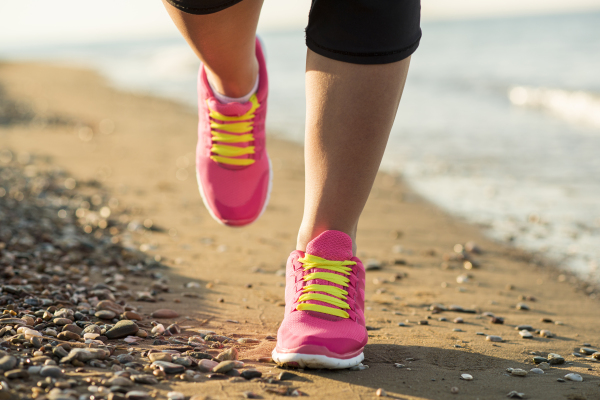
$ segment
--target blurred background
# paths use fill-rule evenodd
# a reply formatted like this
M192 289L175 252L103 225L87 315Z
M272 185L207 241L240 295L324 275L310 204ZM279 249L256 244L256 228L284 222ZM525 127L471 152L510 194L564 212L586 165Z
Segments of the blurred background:
M585 277L597 274L600 254L600 0L432 0L423 0L423 40L413 59L404 95L383 164L384 170L401 175L420 194L450 212L484 227L493 237L557 260ZM193 108L196 104L195 79L199 63L175 29L159 0L106 0L95 2L71 0L0 2L0 61L37 60L95 68L119 88L173 98ZM302 143L304 128L304 32L310 1L266 0L258 30L266 45L271 93L268 126L270 133Z

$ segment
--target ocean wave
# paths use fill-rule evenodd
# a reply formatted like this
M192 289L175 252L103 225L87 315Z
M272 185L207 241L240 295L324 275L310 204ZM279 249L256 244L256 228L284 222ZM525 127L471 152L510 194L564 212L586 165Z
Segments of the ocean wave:
M600 96L593 93L582 91L572 91L559 89L540 87L514 86L508 89L508 97L513 105L517 106L535 108L546 110L559 117L573 123L583 124L595 127L600 128Z

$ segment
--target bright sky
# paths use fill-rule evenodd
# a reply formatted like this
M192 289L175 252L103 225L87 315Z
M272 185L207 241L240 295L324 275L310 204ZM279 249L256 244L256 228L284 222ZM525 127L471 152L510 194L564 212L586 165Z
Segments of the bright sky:
M100 40L128 37L164 36L178 34L159 0L51 0L0 1L0 47L13 46L20 43ZM600 10L600 0L422 0L423 20L438 19L474 18L480 17L568 12L590 10ZM265 0L260 22L259 29L302 29L306 23L310 0Z

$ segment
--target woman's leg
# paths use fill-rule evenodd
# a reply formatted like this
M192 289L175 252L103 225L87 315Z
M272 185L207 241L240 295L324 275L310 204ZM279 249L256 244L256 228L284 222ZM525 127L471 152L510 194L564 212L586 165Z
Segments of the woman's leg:
M263 0L245 0L226 9L215 13L204 15L188 14L170 5L167 1L163 0L165 7L181 33L203 63L210 81L214 88L220 93L229 97L241 97L249 93L255 84L258 71L258 64L255 54L255 34Z
M308 49L306 73L306 86L307 106L305 152L305 208L296 248L304 251L308 242L326 230L338 230L347 234L352 238L355 253L356 249L355 239L358 220L368 197L382 158L403 90L411 57L393 63L369 65L348 63L327 58Z

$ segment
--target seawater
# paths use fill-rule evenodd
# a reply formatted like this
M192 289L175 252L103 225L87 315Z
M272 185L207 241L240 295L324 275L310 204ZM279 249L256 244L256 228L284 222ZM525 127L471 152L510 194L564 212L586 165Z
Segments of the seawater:
M402 174L412 187L426 198L449 212L483 226L492 237L550 258L585 278L599 281L600 245L600 13L423 23L423 37L420 47L413 57L406 87L382 166L385 170ZM160 39L30 47L0 48L0 56L5 59L37 59L84 64L97 69L119 87L168 97L196 106L195 85L198 61L180 37ZM306 51L302 30L260 33L266 47L270 86L268 126L271 133L299 142L303 142L305 113L304 72Z

